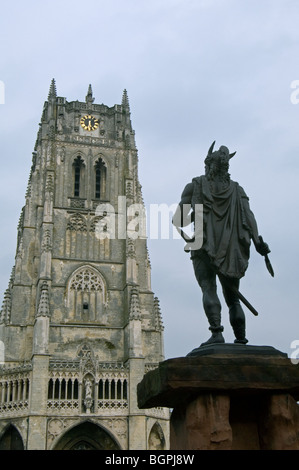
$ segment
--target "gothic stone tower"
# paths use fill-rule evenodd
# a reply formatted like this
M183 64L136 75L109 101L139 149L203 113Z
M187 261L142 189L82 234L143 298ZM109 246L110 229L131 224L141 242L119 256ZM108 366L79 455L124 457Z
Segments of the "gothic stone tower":
M8 288L5 293L0 322L0 344L4 350L4 359L0 368L0 448L51 449L166 449L168 440L168 409L138 410L136 388L145 373L163 359L163 331L159 303L151 289L151 273L142 215L144 208L138 174L138 157L131 123L128 96L124 90L122 104L111 107L95 103L90 85L84 102L72 101L57 96L54 79L44 106L34 151L25 204L19 221L15 262Z

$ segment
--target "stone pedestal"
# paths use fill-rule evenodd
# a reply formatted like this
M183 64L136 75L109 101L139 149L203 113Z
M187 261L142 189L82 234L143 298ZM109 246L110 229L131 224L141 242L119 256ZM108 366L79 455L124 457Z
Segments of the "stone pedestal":
M158 368L146 374L138 387L138 404L139 408L168 407L173 409L170 424L170 450L299 450L299 408L297 402L299 398L299 365L294 365L287 355L271 347L230 344L204 346L193 351L186 357L170 359L160 363Z

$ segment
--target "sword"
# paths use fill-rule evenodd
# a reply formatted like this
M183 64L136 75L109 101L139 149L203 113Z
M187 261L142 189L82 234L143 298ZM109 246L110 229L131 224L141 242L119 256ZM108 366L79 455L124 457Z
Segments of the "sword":
M235 286L231 285L227 279L225 277L221 276L221 281L224 281L224 284L226 284L227 288L234 292L237 296L255 316L258 316L258 312L256 310L249 302L240 292Z

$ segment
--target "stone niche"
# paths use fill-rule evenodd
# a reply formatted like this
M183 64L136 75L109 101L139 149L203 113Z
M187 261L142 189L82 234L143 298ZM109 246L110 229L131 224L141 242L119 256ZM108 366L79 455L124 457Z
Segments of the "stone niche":
M299 450L299 408L297 402L299 398L299 365L294 365L287 355L271 347L228 344L206 346L193 351L186 357L170 359L160 363L158 368L146 374L138 387L138 404L140 408L161 407L172 408L170 424L170 450Z

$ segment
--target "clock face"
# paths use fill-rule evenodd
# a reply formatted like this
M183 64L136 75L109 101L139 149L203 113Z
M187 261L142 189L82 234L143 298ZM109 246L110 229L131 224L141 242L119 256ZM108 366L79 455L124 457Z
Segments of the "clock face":
M83 129L88 131L92 131L98 128L99 124L99 121L94 116L88 115L86 115L82 117L80 122Z

